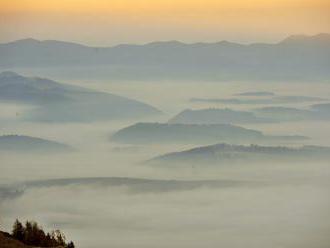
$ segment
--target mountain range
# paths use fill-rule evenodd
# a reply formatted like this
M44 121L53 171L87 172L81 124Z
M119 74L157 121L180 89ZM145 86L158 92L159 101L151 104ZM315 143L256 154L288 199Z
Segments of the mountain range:
M258 43L246 45L224 41L213 43L200 43L188 44L176 41L160 42L149 43L144 45L124 44L112 47L93 47L67 42L52 40L41 41L33 39L25 39L3 44L0 44L0 69L45 68L51 68L56 71L64 71L74 77L82 76L137 80L157 79L236 80L310 80L326 81L330 78L330 34L325 33L312 36L296 35L287 38L278 43L272 44Z

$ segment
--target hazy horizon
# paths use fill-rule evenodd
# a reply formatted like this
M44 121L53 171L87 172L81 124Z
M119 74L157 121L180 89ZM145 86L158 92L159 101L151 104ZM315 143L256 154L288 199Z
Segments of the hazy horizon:
M289 38L294 37L316 37L322 35L329 35L330 31L328 32L321 32L308 34L304 33L293 33L282 37L275 40L264 41L258 40L253 40L245 42L236 41L230 40L225 37L218 39L220 40L206 41L205 40L187 41L180 40L173 38L174 39L155 40L151 40L138 43L131 42L123 43L108 44L98 45L86 43L87 42L82 40L80 41L69 40L53 39L40 39L33 37L24 37L16 39L9 40L3 41L2 40L0 44L6 44L13 43L19 41L36 41L41 42L56 41L68 43L73 43L89 47L98 47L103 48L101 47L107 48L107 47L111 48L116 47L122 45L135 45L142 46L151 44L156 43L165 43L176 42L188 45L201 44L214 44L218 43L225 42L233 43L243 45L266 44L277 44Z

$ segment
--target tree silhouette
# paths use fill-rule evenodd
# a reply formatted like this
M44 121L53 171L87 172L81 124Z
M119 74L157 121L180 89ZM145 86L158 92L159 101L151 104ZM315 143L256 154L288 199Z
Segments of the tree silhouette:
M75 246L73 242L71 240L67 245L66 247L69 248L75 248Z
M28 221L26 221L25 226L24 238L23 242L28 245L33 245L34 243L32 229L32 223Z
M44 247L57 247L72 248L76 248L73 242L66 243L66 238L64 234L60 230L56 230L46 234L43 230L38 224L37 222L31 221L26 221L25 226L17 219L13 225L12 233L12 237L22 242L27 245L33 246Z
M20 223L18 219L17 218L13 226L12 234L14 238L20 241L23 241L24 237L25 229L21 222Z

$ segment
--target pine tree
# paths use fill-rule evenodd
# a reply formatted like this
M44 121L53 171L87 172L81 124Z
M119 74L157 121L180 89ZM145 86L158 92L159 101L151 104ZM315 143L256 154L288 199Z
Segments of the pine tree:
M16 218L16 220L13 226L12 235L15 239L22 241L23 241L24 237L25 228L24 227L21 222L19 222Z
M56 230L46 234L40 226L36 222L30 221L26 221L25 226L21 225L23 224L17 220L16 220L13 226L12 235L15 239L19 240L25 244L32 246L45 247L57 247L59 246L67 248L76 248L73 242L66 243L66 238L60 230Z
M73 242L74 241L70 241L67 245L66 247L69 248L75 248L75 246Z
M32 223L28 221L26 221L25 225L25 229L23 242L28 245L33 245L33 240L32 227Z
M65 241L66 239L63 233L62 234L60 230L56 230L53 232L53 236L56 241L58 245L63 246L65 245Z

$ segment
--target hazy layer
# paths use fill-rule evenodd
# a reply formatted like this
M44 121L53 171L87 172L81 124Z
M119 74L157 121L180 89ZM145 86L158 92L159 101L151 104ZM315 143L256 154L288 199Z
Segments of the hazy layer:
M195 247L262 248L266 247L305 248L327 248L329 243L330 219L328 210L330 206L329 187L330 168L328 164L317 161L310 163L275 164L270 161L261 161L257 164L227 165L221 168L209 166L177 168L152 167L145 165L143 161L164 153L183 150L191 147L178 145L124 146L109 142L110 135L119 129L135 123L135 120L120 122L100 122L79 124L50 124L18 121L19 115L27 110L27 106L7 105L0 104L0 134L22 134L54 140L76 147L77 151L71 154L43 155L8 153L0 153L0 184L15 184L22 181L58 178L97 177L123 177L159 179L210 180L240 180L260 183L260 186L248 187L243 185L235 187L213 188L203 187L190 190L157 193L147 192L131 192L127 186L71 185L29 188L18 198L0 200L0 220L2 228L9 230L14 218L38 220L46 228L58 228L62 230L81 247L165 247ZM330 89L329 85L276 83L271 84L241 83L167 82L131 83L70 81L72 83L145 101L164 111L165 115L159 119L153 119L149 121L165 121L186 108L219 107L231 107L237 109L249 109L251 106L237 106L209 103L189 103L190 97L204 97L209 98L230 97L234 94L250 90L270 91L278 94L329 97ZM259 124L243 125L273 135L284 135L299 134L313 138L302 144L330 145L330 122L298 122L293 123ZM293 107L307 107L308 104L292 104Z

